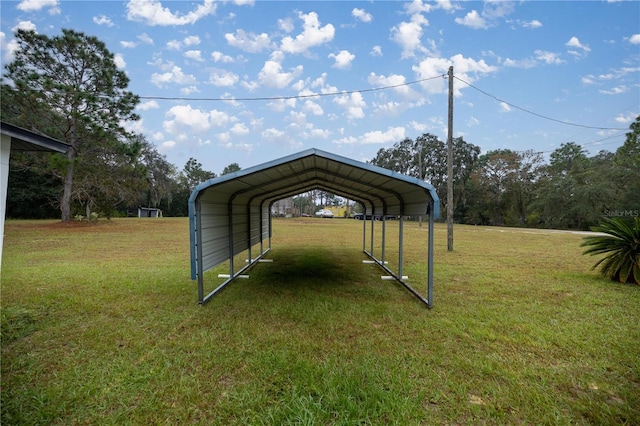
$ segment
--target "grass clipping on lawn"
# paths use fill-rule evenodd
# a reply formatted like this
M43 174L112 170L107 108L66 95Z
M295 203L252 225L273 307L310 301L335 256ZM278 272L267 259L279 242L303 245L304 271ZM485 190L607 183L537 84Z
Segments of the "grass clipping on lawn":
M6 221L2 270L2 424L349 424L637 424L640 417L640 286L611 283L590 270L592 261L581 254L582 235L538 230L455 226L455 252L446 251L446 227L435 226L435 308L429 311L396 282L380 280L381 268L362 262L362 221L339 219L274 219L272 263L260 263L249 271L250 279L236 281L204 306L197 305L197 284L190 280L188 219L121 219L63 226L53 221ZM405 222L404 271L411 285L422 294L426 293L426 226ZM397 268L398 222L387 222L389 267ZM218 283L217 273L227 273L224 265L207 273L206 282L211 289ZM381 223L376 223L375 255L380 255Z

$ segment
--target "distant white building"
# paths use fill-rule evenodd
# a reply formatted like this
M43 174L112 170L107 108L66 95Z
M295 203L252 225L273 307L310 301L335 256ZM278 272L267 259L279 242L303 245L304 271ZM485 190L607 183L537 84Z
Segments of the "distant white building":
M159 218L163 217L162 210L157 208L151 208L139 207L138 210L138 217L142 217Z
M271 208L271 212L272 216L283 217L289 217L298 216L299 214L295 206L293 201L293 197L288 197L274 202Z

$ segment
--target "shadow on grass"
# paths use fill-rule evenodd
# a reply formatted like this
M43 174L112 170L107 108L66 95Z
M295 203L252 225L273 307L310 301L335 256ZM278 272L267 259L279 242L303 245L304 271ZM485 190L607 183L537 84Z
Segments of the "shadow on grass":
M377 266L361 263L366 257L359 249L348 249L337 251L317 246L309 247L279 248L270 252L266 258L274 262L257 264L246 273L251 277L247 280L237 280L229 284L223 293L228 301L241 299L245 302L265 304L279 304L278 300L284 298L290 303L323 303L331 300L335 303L363 303L383 300L395 291L393 286L380 282L380 270Z

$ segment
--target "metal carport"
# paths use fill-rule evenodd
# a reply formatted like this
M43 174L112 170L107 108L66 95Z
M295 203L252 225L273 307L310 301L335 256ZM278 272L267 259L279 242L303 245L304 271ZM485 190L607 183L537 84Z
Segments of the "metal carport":
M433 235L434 221L439 215L439 199L433 186L423 181L382 168L343 157L316 149L311 149L207 181L197 186L193 191L189 200L191 263L191 278L198 281L198 301L202 305L228 284L258 262L270 251L272 231L271 214L271 204L280 199L315 189L321 189L363 204L365 215L382 217L382 245L381 258L375 258L373 251L373 221L371 228L371 247L366 249L366 220L363 221L363 251L370 257L370 261L380 266L426 305L432 308L433 298ZM405 216L428 216L427 293L425 298L407 284L402 269L403 222ZM386 216L399 216L399 248L398 271L393 271L385 265L385 228ZM223 276L226 280L205 296L204 289L204 272L228 260L230 273ZM247 251L246 264L236 270L234 256Z

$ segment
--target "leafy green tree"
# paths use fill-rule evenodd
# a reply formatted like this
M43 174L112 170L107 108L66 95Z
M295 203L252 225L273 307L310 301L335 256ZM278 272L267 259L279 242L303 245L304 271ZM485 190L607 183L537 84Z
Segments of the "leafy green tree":
M195 158L190 158L185 165L183 171L182 176L182 180L187 188L190 194L196 186L208 180L216 177L216 174L212 172L204 170L201 163L199 163Z
M48 169L41 166L48 165L46 161L27 152L12 152L9 164L9 180L7 190L7 203L6 216L10 218L31 219L43 219L59 217L59 208L56 203L59 199L62 188L62 181L50 173ZM39 157L46 157L51 155L40 153Z
M541 170L541 176L538 188L536 207L540 215L540 220L546 227L564 229L568 228L575 229L585 229L589 225L584 219L586 213L594 207L590 205L589 197L584 193L590 181L589 176L589 170L591 163L584 149L579 145L571 142L563 144L557 149L553 151L550 157L550 164Z
M105 154L128 142L128 133L121 127L121 123L140 118L133 112L139 98L126 90L129 80L125 73L116 67L113 55L99 39L73 30L63 29L61 36L50 37L30 31L18 30L14 36L18 46L14 61L7 65L5 77L12 89L20 95L15 97L21 122L28 123L28 128L38 129L62 140L70 145L64 166L64 185L60 205L62 221L70 221L73 198L82 199L88 206L96 197L87 193L94 184L86 184L94 178L83 176L84 186L73 191L77 172L92 173L92 166L109 158L110 154Z
M391 170L395 171L402 174L409 175L412 168L415 168L415 159L414 144L413 140L409 138L405 138L405 139L393 145L393 147L387 149L381 148L376 155L371 161L372 164Z
M640 169L640 115L630 126L630 132L627 133L625 143L617 150L613 159L613 164L618 173L612 182L613 186L620 189L618 200L614 208L618 210L640 210Z
M520 167L520 157L517 152L509 150L494 150L482 155L479 159L475 170L471 175L471 190L475 195L475 201L471 209L471 223L479 222L482 224L504 225L506 212L508 208L509 198L513 189L516 184Z
M459 221L463 220L466 214L466 207L468 195L467 190L473 168L477 162L481 151L479 147L465 141L462 137L453 138L453 161L454 183L454 219ZM446 187L438 188L439 193L443 198L446 193Z
M447 184L447 148L445 143L440 140L434 135L425 133L414 140L407 138L386 149L380 149L371 163L400 173L422 179L434 186L443 203L446 202ZM466 142L463 137L453 139L454 168L454 210L463 211L465 207L466 199L465 187L480 152L480 148Z
M239 171L241 168L238 163L231 163L223 169L221 175L224 175Z
M301 214L314 214L314 207L309 195L305 193L293 198L294 207L295 206Z
M140 145L140 153L137 161L144 170L145 178L146 182L145 189L140 196L137 204L157 208L164 200L169 210L173 200L173 196L176 191L178 175L176 167L168 162L165 156L158 153L156 147L152 144L142 135L137 135L137 141Z
M592 227L591 231L603 233L608 235L597 235L585 237L581 246L589 247L582 254L599 255L605 255L593 266L593 270L599 266L602 274L610 279L624 283L635 283L640 285L640 217L635 216L632 223L623 218L606 218L600 225Z

